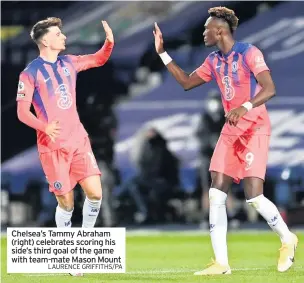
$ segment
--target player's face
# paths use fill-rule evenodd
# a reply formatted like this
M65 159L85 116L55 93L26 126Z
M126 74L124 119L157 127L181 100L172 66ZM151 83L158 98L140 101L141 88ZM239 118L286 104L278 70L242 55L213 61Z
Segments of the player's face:
M215 46L218 42L220 38L220 34L218 24L217 26L217 21L215 20L211 17L209 17L206 22L205 25L205 30L203 34L205 46L210 47Z
M61 32L60 28L56 26L53 26L48 29L49 31L44 37L44 41L47 47L48 47L52 50L60 51L65 50L65 46L66 36Z

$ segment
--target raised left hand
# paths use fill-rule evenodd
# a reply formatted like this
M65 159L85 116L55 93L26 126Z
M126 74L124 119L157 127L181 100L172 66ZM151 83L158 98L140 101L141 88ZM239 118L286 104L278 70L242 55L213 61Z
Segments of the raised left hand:
M155 21L155 23L153 32L155 39L155 48L157 53L160 54L164 52L165 52L163 45L164 43L162 33L159 27Z
M225 115L226 119L226 123L229 123L231 125L236 126L240 118L244 116L247 112L247 109L245 107L241 106L240 107L233 109L230 111Z
M102 24L105 31L107 40L113 43L114 43L114 38L112 30L106 21L102 21Z

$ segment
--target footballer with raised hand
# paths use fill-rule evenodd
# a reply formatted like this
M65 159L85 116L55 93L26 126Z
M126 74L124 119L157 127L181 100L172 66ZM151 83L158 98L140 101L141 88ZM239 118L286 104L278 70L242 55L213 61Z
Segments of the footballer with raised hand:
M275 95L275 87L268 67L260 50L252 44L236 41L233 36L238 24L238 19L233 11L225 7L215 7L208 10L209 16L205 24L205 30L203 34L204 42L207 47L212 47L216 46L218 50L210 53L201 66L188 75L176 64L164 49L162 33L156 22L153 31L156 51L167 68L176 80L186 91L216 79L222 95L222 102L225 112L226 122L223 128L212 157L210 167L212 181L209 193L210 208L209 212L210 232L211 240L215 258L206 269L196 272L195 275L232 274L228 261L227 244L227 225L226 202L228 191L233 182L239 183L243 178L246 202L254 207L267 222L271 229L279 235L282 244L277 267L278 271L284 272L290 268L294 262L295 252L298 242L297 236L290 231L281 216L276 206L263 195L263 186L265 178L271 129L270 122L265 103Z
M17 114L20 121L37 131L37 141L39 156L43 170L49 183L49 190L55 195L58 202L55 215L56 227L72 227L71 219L74 207L74 195L73 190L78 182L81 186L86 196L83 206L83 215L82 228L93 228L100 210L102 195L100 172L92 150L88 134L80 121L76 106L76 81L78 73L93 68L103 66L109 59L114 46L114 37L111 29L106 21L101 21L106 35L105 42L100 50L93 54L77 56L73 55L58 56L60 52L65 50L66 36L61 32L62 24L61 18L50 17L36 23L33 27L30 34L33 41L37 44L39 51L39 56L30 63L20 74L17 95ZM36 115L32 114L30 110L31 104L33 104ZM70 275L81 276L80 273Z

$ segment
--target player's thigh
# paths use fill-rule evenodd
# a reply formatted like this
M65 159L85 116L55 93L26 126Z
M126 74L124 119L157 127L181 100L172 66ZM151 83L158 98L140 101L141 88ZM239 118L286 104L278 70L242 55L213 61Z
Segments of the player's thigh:
M57 196L62 196L68 194L72 189L70 182L69 174L71 162L71 158L69 158L68 153L59 149L59 150L39 154L40 159L43 170L46 176L46 178L49 184L49 191L53 193Z
M211 159L209 171L211 171L212 183L212 187L220 189L227 192L233 181L234 180L237 184L240 180L240 168L241 164L239 159L236 153L234 146L235 140L238 138L235 136L221 135L218 141Z
M253 136L250 140L245 150L242 155L243 163L243 170L244 170L243 174L244 178L251 177L261 178L259 179L265 180L265 176L266 172L268 158L269 146L270 136L262 135L260 136Z
M81 180L79 183L87 197L91 200L98 200L102 199L102 193L101 180L100 175L91 175Z
M75 154L72 161L70 175L70 181L74 183L75 182L79 183L84 191L86 195L89 199L101 199L102 190L101 185L101 180L100 176L101 174L96 160L90 144L89 138L85 138L82 145L80 145Z

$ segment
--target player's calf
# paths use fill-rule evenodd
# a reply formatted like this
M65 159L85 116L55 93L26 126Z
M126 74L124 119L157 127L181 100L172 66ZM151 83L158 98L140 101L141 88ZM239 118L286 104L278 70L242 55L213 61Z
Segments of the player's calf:
M227 232L227 221L226 204L227 194L222 191L215 188L210 188L209 192L210 208L209 212L210 232L211 240L213 249L215 256L217 262L225 266L228 265L228 257L226 236Z
M72 213L73 215L73 210L69 211L67 211L63 209L58 205L56 209L55 217L56 225L57 227L61 228L65 228L71 227L72 223L71 224Z
M101 200L91 200L87 197L86 196L83 207L83 220L82 227L85 228L92 228L95 226L96 220L98 216L100 209L101 204Z
M246 201L251 205L256 208L256 209L263 217L267 222L271 229L278 234L280 238L282 243L282 247L280 249L280 256L278 262L278 271L284 272L290 268L294 264L295 251L297 247L298 242L298 238L292 233L291 233L275 205L263 195L261 195Z
M93 228L95 225L100 209L102 197L102 193L100 177L99 175L93 175L83 180L80 184L84 191L86 195L86 198L84 202L83 209L83 220L82 227L87 228Z
M62 228L67 227L71 227L72 224L71 221L72 216L74 207L74 195L72 190L68 194L59 196L57 194L56 198L58 202L58 207L57 205L55 216L56 226Z
M290 243L292 239L292 234L288 228L286 224L282 218L276 206L268 199L262 194L254 198L245 201L250 205L254 207L259 213L267 222L271 229L278 234L283 244L284 243Z

